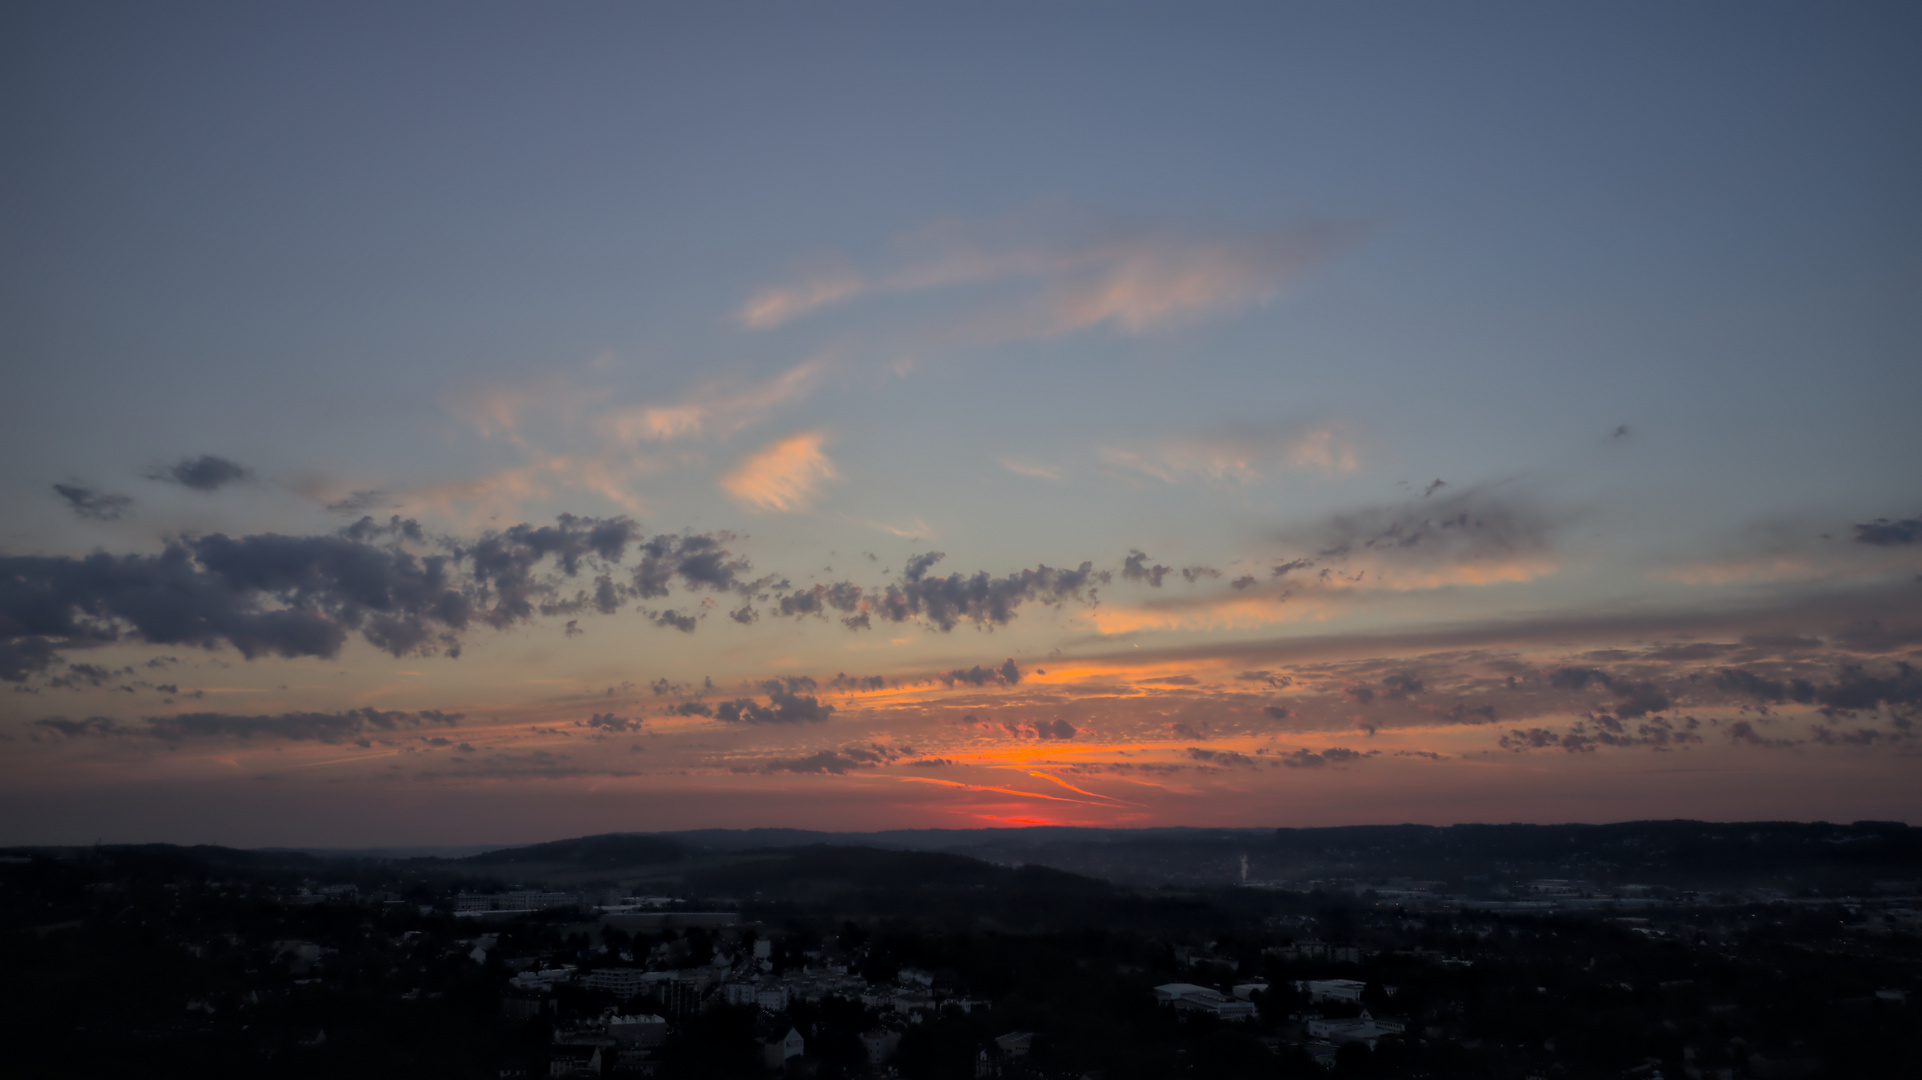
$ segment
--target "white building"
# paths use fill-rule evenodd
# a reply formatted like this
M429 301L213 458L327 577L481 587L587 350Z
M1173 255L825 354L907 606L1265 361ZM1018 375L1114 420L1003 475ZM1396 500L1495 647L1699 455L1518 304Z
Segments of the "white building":
M588 974L584 981L586 988L611 992L622 1000L631 998L640 992L643 986L644 971L636 968L611 967L598 969Z
M1352 1042L1363 1042L1372 1050L1380 1037L1387 1035L1397 1035L1405 1032L1405 1024L1397 1021L1373 1018L1365 1008L1356 1018L1310 1020L1307 1024L1307 1031L1310 1036L1325 1040L1332 1044L1339 1045Z
M1209 1012L1225 1020L1251 1019L1257 1011L1252 1003L1234 998L1207 987L1184 983L1172 983L1155 987L1153 991L1159 1003L1183 1010Z
M1346 1002L1358 1002L1366 985L1363 981L1344 979L1312 980L1306 982L1304 988L1309 995L1311 1002L1337 1001Z

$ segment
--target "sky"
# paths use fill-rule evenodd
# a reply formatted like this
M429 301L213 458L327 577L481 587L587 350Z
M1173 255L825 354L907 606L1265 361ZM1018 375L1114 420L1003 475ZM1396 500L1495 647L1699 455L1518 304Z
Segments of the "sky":
M596 832L774 826L829 829L1786 819L1922 821L1922 47L1922 11L1905 4L28 4L0 14L0 842L376 846L528 842Z

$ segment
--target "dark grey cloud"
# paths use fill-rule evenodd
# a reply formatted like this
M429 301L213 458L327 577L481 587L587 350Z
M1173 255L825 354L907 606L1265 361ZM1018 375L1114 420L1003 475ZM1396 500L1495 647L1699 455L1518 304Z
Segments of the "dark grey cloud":
M727 554L723 535L659 537L641 543L638 525L624 518L596 519L563 514L551 525L519 524L469 541L428 535L412 520L363 518L332 535L183 536L153 555L0 556L0 678L18 682L47 668L62 650L133 638L159 645L231 646L249 659L263 655L332 657L353 633L392 655L458 653L461 634L474 624L501 629L537 617L616 612L634 597L665 592L660 576L696 589L736 580L748 564ZM653 564L634 570L646 587L614 577L631 545ZM694 618L672 609L652 616L658 624L691 632Z
M728 613L729 619L741 625L752 625L758 618L758 612L750 605L743 605L742 607Z
M1896 520L1880 519L1867 523L1852 525L1853 540L1858 543L1876 546L1902 546L1922 544L1922 517Z
M607 732L634 732L642 729L642 722L637 719L624 718L612 713L595 713L587 720L579 723L585 727Z
M107 717L95 716L79 720L71 720L65 717L58 716L40 719L34 722L34 726L60 735L67 738L97 738L114 737L127 733L117 721Z
M1922 708L1922 673L1907 662L1897 662L1887 674L1877 676L1862 665L1843 664L1833 681L1820 683L1804 678L1772 679L1739 668L1724 668L1715 675L1715 685L1726 692L1749 697L1773 704L1790 703L1819 706L1824 713L1836 717L1883 708L1895 715L1906 716Z
M885 677L877 675L871 676L849 676L844 673L839 673L827 684L833 689L849 691L872 691L884 689L888 683Z
M1173 568L1157 564L1152 566L1147 565L1149 557L1139 550L1132 550L1124 560L1122 575L1125 581L1145 581L1152 587L1159 588L1167 574L1174 572Z
M1270 705L1263 707L1263 713L1270 718L1277 720L1287 720L1291 714L1288 708L1280 706Z
M935 678L951 688L959 683L978 687L993 684L1016 686L1021 680L1022 674L1013 660L1009 658L997 668L984 668L978 665L968 669L955 669L937 673Z
M1604 746L1621 748L1638 747L1661 751L1703 742L1697 731L1702 725L1694 716L1676 719L1652 718L1630 727L1620 719L1606 714L1597 714L1575 724L1565 731L1543 728L1511 729L1498 737L1497 744L1503 749L1520 752L1542 749L1561 749L1570 753L1591 753Z
M370 510L384 508L389 502L389 496L385 491L377 489L366 489L353 492L341 499L325 504L325 508L331 512L363 514Z
M68 505L76 515L88 519L106 521L118 520L134 500L128 496L103 492L77 484L56 483L51 487Z
M862 587L851 582L843 581L828 585L817 585L804 589L798 589L779 599L778 608L781 615L797 617L811 615L825 617L829 610L851 613L861 610L864 591Z
M1773 738L1765 735L1757 729L1754 723L1746 720L1740 720L1730 725L1726 733L1731 742L1762 748L1777 749L1799 745L1799 741L1781 738Z
M1545 549L1554 524L1546 514L1523 498L1480 490L1471 491L1403 506L1376 508L1333 518L1323 530L1319 558L1336 559L1365 554L1434 561L1460 561L1535 553Z
M157 473L149 474L149 479L175 483L201 492L212 492L229 485L251 479L253 474L251 470L233 461L213 455L203 455L197 458L183 459Z
M139 725L125 726L101 716L74 723L58 717L35 722L37 726L71 737L141 737L170 742L267 739L311 741L333 744L360 740L369 735L458 725L464 714L427 710L417 712L387 711L365 708L336 713L302 712L256 715L205 712L146 717Z
M1243 575L1233 580L1230 584L1231 588L1237 591L1242 591L1257 584L1257 579L1252 575Z
M1056 607L1070 599L1093 601L1094 586L1108 582L1108 573L1093 571L1091 562L1084 562L1074 571L1041 566L996 579L983 571L970 576L958 574L943 578L928 576L928 569L944 555L934 552L911 558L900 582L888 586L873 608L886 620L898 623L921 617L945 633L965 619L979 626L1006 625L1022 603L1032 601Z
M753 570L748 560L733 555L726 545L734 539L732 534L722 532L713 534L658 535L640 545L640 561L633 571L632 584L635 596L650 598L667 595L669 582L678 577L686 589L752 593L760 583L749 582L746 577Z
M1422 693L1425 688L1423 681L1412 673L1397 673L1388 676L1382 680L1386 695L1390 700L1403 700L1410 696Z
M698 620L695 616L682 613L676 609L668 609L652 613L648 616L656 625L692 634L698 626Z
M1065 719L1029 723L1003 722L1000 727L1014 737L1046 740L1070 740L1075 738L1080 732Z
M1187 583L1194 584L1204 578L1213 579L1218 579L1222 576L1222 571L1214 568L1203 566L1190 566L1181 570L1181 575Z
M736 772L840 774L860 769L870 769L897 761L906 753L912 753L911 749L898 749L880 744L872 744L867 746L850 746L837 750L823 750L804 757L787 759L774 759L753 770L736 768ZM926 762L909 762L913 765L922 765Z
M1137 680L1139 684L1150 685L1192 686L1199 685L1200 680L1190 675L1174 675Z
M1233 750L1214 750L1197 747L1188 747L1185 752L1190 758L1210 765L1253 768L1261 764L1253 757Z
M715 719L728 723L769 724L823 723L836 710L834 705L821 702L814 694L801 694L801 690L814 690L817 684L811 677L800 676L772 679L762 683L759 688L768 695L768 704L762 705L750 696L716 703L712 714Z

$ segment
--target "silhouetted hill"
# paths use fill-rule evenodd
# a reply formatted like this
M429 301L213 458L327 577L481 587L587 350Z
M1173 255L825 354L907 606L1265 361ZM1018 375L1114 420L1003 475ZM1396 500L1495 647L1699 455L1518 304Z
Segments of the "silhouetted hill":
M679 861L689 854L687 846L669 837L652 834L621 833L597 835L490 851L452 861L466 867L563 866L582 871L607 870Z

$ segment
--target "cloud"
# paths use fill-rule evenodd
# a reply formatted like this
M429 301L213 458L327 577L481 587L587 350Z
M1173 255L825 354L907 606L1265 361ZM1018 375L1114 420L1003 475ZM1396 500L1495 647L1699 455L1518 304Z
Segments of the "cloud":
M1013 686L1020 682L1022 675L1014 661L1010 658L997 668L987 669L977 665L969 669L955 669L937 673L935 678L951 688L960 682L976 687L993 684Z
M1056 607L1070 599L1094 599L1094 586L1109 581L1108 573L1094 571L1091 562L1082 562L1076 570L1057 569L1042 565L995 579L983 571L970 576L958 574L943 578L927 574L932 565L945 556L938 551L911 558L899 582L887 586L885 592L874 599L874 610L887 621L898 623L921 617L945 633L965 619L979 626L1005 625L1024 602L1033 601Z
M1029 723L1005 722L1001 724L1002 729L1018 738L1049 740L1071 740L1080 733L1065 719L1054 720Z
M828 436L821 432L802 432L770 443L750 456L720 480L722 488L740 503L755 511L791 512L804 509L825 482L836 478L835 467L822 448Z
M391 497L386 491L378 489L359 489L339 499L325 502L325 508L332 512L362 514L369 510L385 508L389 506Z
M1192 759L1211 765L1248 768L1258 767L1260 763L1251 756L1233 750L1215 750L1196 747L1188 747L1185 752Z
M616 611L627 599L663 595L674 577L690 588L739 588L749 565L727 553L725 535L661 537L639 544L639 527L625 518L596 519L561 515L553 525L518 524L469 541L428 536L416 523L396 517L383 524L366 517L332 535L210 535L177 539L153 555L0 556L0 678L17 682L47 667L61 649L113 642L129 635L156 645L232 646L244 656L334 657L352 633L392 655L458 653L462 633L475 623L500 628L543 616ZM613 576L631 545L644 554L629 583Z
M837 260L834 264L813 267L788 284L767 288L750 297L737 313L737 320L745 328L752 330L772 329L819 309L851 299L869 291L872 286L861 274Z
M1392 507L1381 507L1336 516L1319 530L1317 559L1343 560L1366 556L1405 563L1449 563L1502 562L1545 552L1554 526L1551 517L1528 501L1513 495L1501 496L1482 490L1471 491Z
M642 724L641 720L624 718L611 713L595 713L586 721L581 723L586 727L608 732L626 732L641 731Z
M1312 473L1332 476L1355 472L1361 464L1356 437L1344 426L1333 423L1266 430L1238 429L1216 434L1173 439L1131 449L1112 446L1099 448L1103 462L1173 484L1192 478L1214 483L1256 484L1278 472Z
M1264 231L1241 229L1227 236L1184 236L1178 230L1129 228L1089 220L1058 204L991 221L943 220L896 238L888 268L866 274L838 260L802 271L794 280L757 291L740 307L736 318L745 329L768 330L829 307L866 297L1000 284L1007 285L970 321L973 334L989 340L1040 338L1102 326L1130 335L1165 330L1271 302L1291 278L1354 244L1361 231L1351 226L1320 224Z
M772 679L762 683L760 688L769 696L768 704L763 706L750 697L719 702L714 705L713 715L716 720L728 723L744 723L756 725L776 725L824 722L835 710L835 706L820 701L813 694L800 694L799 690L816 688L815 680L805 676Z
M233 461L213 455L203 455L197 458L184 459L157 473L148 475L149 479L175 483L197 491L212 492L229 485L252 479L253 474L251 470Z
M51 487L64 500L77 516L93 520L108 521L118 520L133 501L131 497L101 492L91 488L74 484L56 483Z
M1020 461L1006 456L999 456L995 460L1004 468L1019 475L1059 482L1063 478L1058 468Z
M746 387L727 382L716 382L700 387L678 402L613 409L594 419L594 426L616 442L629 443L641 440L664 441L730 435L760 422L781 407L807 398L830 370L829 360L814 357L762 382Z
M1777 704L1788 702L1805 705L1817 705L1829 716L1843 716L1884 708L1899 716L1922 708L1922 673L1907 662L1897 662L1889 675L1874 675L1861 665L1843 664L1834 682L1818 683L1806 678L1770 679L1742 669L1725 668L1716 674L1715 685L1726 692Z
M1132 550L1125 559L1122 571L1122 579L1130 581L1146 581L1151 587L1160 588L1166 575L1173 572L1173 568L1157 564L1151 567L1146 565L1149 558L1139 550Z
M823 750L804 757L788 759L774 759L762 765L757 771L765 773L784 772L806 774L831 774L838 775L861 769L872 769L884 764L890 764L903 757L903 751L879 743L866 746L851 746L838 750ZM917 761L908 763L914 765L927 765L933 762Z
M1345 765L1379 755L1379 751L1360 752L1341 747L1331 747L1317 753L1306 749L1299 749L1280 755L1279 759L1283 765L1293 768L1319 768L1331 765Z
M698 620L695 616L684 614L675 609L668 609L650 613L650 619L658 626L692 634L698 626Z
M249 715L206 712L146 717L142 727L125 727L108 718L94 717L77 722L55 717L35 722L36 726L73 738L94 737L138 737L170 742L269 739L337 744L355 741L369 735L457 725L464 715L433 710L392 712L366 708L336 713L294 712L266 715Z
M1868 523L1856 524L1851 527L1854 541L1863 544L1886 547L1922 544L1922 517L1897 520L1879 519Z
M1651 718L1636 724L1633 730L1620 718L1606 714L1595 714L1571 726L1566 732L1545 728L1512 729L1498 736L1497 745L1512 752L1559 748L1569 753L1592 753L1601 747L1631 748L1638 747L1658 751L1667 751L1703 742L1697 731L1702 724L1693 716L1677 719Z

